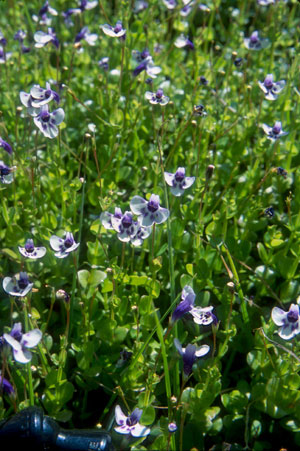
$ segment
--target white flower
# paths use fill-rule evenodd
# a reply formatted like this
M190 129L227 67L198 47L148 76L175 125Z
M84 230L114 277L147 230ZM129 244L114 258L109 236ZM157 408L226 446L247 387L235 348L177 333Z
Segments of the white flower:
M35 247L32 239L28 239L26 242L24 247L19 246L18 248L20 253L25 257L32 259L38 259L43 257L46 253L46 248L44 247Z
M126 34L126 30L124 28L123 30L122 22L118 21L115 26L115 27L110 26L112 25L105 24L101 26L100 27L105 34L112 37L118 37L118 38L122 37Z
M65 232L63 238L59 237L55 235L51 236L50 241L50 245L55 252L55 256L59 258L64 258L68 256L71 252L75 250L79 247L80 243L76 243L73 237L73 234L69 232Z
M115 431L122 434L129 434L135 437L145 437L150 434L150 429L145 426L141 425L139 422L142 414L142 410L137 408L133 410L130 416L127 417L122 411L120 406L118 404L115 409L115 419L118 426L114 428Z
M262 124L262 127L264 131L267 136L267 138L271 140L271 141L275 141L281 137L286 135L289 133L282 130L282 126L280 121L276 121L274 126L272 127L271 127L266 124Z
M38 329L34 329L22 335L22 328L21 323L16 323L13 327L10 334L4 333L3 336L6 341L13 349L14 359L19 362L24 364L29 362L32 358L32 353L26 348L31 348L36 346L40 341L42 337L42 332Z
M13 277L5 277L3 281L3 287L4 291L12 296L14 296L23 297L27 295L32 288L34 283L30 283L26 272L21 272Z
M57 108L59 109L52 111L54 112L49 112L48 104L42 106L38 115L34 117L34 122L35 124L43 134L46 137L52 139L58 136L58 129L57 125L61 124L64 120L65 114L62 108Z
M168 172L164 172L164 177L167 184L171 187L170 189L173 195L177 197L182 195L184 194L184 190L188 188L194 183L195 179L195 177L186 177L185 174L185 168L183 167L179 167L176 172L175 174L170 173Z
M299 306L296 304L291 304L288 312L286 312L280 308L274 307L271 314L273 322L278 326L282 326L281 327L278 333L279 336L284 339L287 340L292 338L300 332L299 310Z

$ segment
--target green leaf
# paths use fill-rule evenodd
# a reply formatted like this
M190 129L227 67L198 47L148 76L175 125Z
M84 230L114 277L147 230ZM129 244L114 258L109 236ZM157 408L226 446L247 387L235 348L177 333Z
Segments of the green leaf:
M229 412L238 413L243 413L244 410L248 403L248 399L246 395L237 390L233 390L232 392L223 394L221 397L221 400L224 406Z
M152 424L155 420L155 409L151 406L150 405L143 409L143 411L140 422L144 425L148 425Z

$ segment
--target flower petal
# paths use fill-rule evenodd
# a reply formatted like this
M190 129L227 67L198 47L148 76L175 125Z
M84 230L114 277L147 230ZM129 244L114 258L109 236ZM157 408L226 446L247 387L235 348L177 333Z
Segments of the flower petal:
M115 419L118 425L124 425L122 424L126 423L127 417L123 412L120 406L118 404L115 408Z
M141 197L139 196L135 196L131 199L130 204L130 208L134 214L140 215L141 214L145 211L145 208L147 204L147 201ZM152 224L147 224L150 225Z
M26 346L24 347L30 348L36 346L40 341L42 337L42 332L38 329L34 329L24 334L23 335L21 341L21 345Z
M131 431L130 432L133 437L145 437L150 434L150 428L146 428L148 427L142 425L138 423L131 427Z
M285 311L278 307L274 307L272 310L271 315L273 321L277 326L281 326L285 324L287 316L287 314Z

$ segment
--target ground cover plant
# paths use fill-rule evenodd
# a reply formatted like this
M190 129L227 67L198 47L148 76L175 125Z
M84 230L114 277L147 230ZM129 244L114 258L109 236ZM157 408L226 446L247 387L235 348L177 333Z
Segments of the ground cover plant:
M300 172L297 142L299 138L299 3L281 0L223 1L173 0L123 1L111 0L31 2L4 0L0 2L0 70L1 82L0 125L1 236L0 371L0 419L5 419L29 405L37 405L66 427L103 427L111 433L117 450L242 450L295 449L300 446L299 303Z

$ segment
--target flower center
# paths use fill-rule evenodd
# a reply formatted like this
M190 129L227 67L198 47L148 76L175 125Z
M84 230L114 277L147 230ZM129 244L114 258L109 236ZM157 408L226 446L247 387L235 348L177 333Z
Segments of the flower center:
M154 201L155 200L150 200L148 203L148 210L153 213L154 212L156 212L158 210L159 206L158 202Z
M119 33L122 29L122 25L121 23L117 23L114 29L115 34L116 33Z
M1 177L4 176L8 175L10 172L10 168L6 166L0 166L0 173Z
M260 41L259 40L257 33L253 33L250 37L250 42L254 44Z
M32 253L34 250L34 245L32 240L27 240L27 242L25 244L25 249L28 253Z
M181 171L176 171L175 176L175 180L180 183L181 182L184 180L185 176L183 172Z
M41 120L44 122L48 122L50 118L50 114L49 113L44 111L44 112L41 113Z
M281 129L281 127L277 125L275 125L272 130L275 135L276 133L276 135L280 133Z
M156 97L157 99L161 99L163 95L163 90L162 89L158 89L156 93Z
M293 311L289 311L287 315L288 320L290 323L294 323L298 321L298 314L297 312L292 310Z
M264 82L265 87L269 89L271 89L273 85L272 79L270 78L266 78Z
M73 245L74 241L72 237L67 237L64 241L64 245L66 248L70 248Z
M125 228L129 228L132 224L132 219L131 215L127 214L128 215L124 215L124 217L122 219L122 224Z
M22 290L23 290L28 286L29 282L27 278L28 277L22 276L18 281L18 287Z

